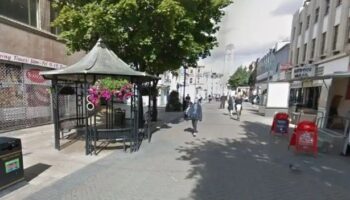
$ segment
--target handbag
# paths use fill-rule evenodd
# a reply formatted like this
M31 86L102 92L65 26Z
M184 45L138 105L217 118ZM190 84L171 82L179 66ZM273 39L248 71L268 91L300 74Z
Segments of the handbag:
M184 112L184 118L185 120L189 120L190 118L189 114L190 106L188 106Z

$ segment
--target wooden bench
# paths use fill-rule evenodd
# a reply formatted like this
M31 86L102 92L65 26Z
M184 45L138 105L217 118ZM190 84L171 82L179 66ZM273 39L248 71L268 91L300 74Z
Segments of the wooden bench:
M119 141L123 142L123 148L125 152L126 150L126 142L129 142L130 146L129 144L130 148L132 144L132 132L131 134L132 128L121 128L107 129L91 128L91 132L90 139L91 142L90 145L93 141L93 145L92 148L96 156L96 150L97 144L96 146L97 141L102 140L106 140Z

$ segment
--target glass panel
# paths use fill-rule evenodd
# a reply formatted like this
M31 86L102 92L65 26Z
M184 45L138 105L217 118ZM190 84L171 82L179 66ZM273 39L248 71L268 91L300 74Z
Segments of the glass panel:
M30 5L30 18L29 25L31 25L35 27L37 26L37 0L28 0L28 2Z
M0 15L6 16L7 17L29 25L36 26L37 24L37 14L36 16L37 10L37 0L1 0L0 3Z

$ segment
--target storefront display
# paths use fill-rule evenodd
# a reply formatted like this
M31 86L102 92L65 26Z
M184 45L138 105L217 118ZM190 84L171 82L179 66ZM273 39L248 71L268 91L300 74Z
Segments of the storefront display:
M3 131L47 123L51 121L51 103L49 89L51 82L44 79L38 73L44 69L38 67L34 67L24 64L20 64L0 63L0 130Z

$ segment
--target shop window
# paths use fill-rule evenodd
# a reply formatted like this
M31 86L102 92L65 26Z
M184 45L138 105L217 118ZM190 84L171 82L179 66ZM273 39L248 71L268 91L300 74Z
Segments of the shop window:
M348 43L350 43L350 18L349 16L348 21L347 31L348 37Z
M38 0L1 0L0 7L0 15L10 18L29 25L36 27L37 25L37 18L38 18L37 14L38 4Z
M346 100L350 100L350 79L349 77L348 83L346 96Z

